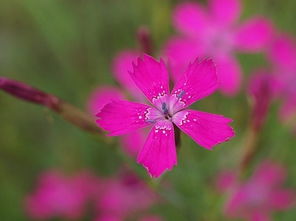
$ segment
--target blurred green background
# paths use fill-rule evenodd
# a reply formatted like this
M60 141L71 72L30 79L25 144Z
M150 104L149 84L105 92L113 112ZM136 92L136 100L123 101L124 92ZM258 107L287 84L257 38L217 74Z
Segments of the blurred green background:
M53 94L54 94L84 110L90 92L96 87L106 84L116 84L112 78L110 65L115 54L120 50L138 47L135 35L139 26L146 25L151 31L155 46L158 51L167 38L174 33L171 23L171 12L177 1L159 0L0 0L0 75L20 80ZM126 160L119 148L102 143L99 139L76 128L45 108L19 101L0 91L0 220L29 220L23 210L23 197L33 189L36 178L41 172L49 168L60 168L67 171L73 171L83 168L88 168L101 176L111 174L119 168ZM179 155L177 167L162 178L170 183L170 188L159 186L155 181L154 186L166 200L162 205L157 205L152 209L167 220L223 220L221 210L224 198L211 189L215 174L224 168L231 167L235 168L241 155L245 133L249 118L248 98L242 87L241 93L235 98L227 98L217 93L204 101L198 102L195 106L202 110L223 114L234 119L234 125L237 136L231 141L218 147L211 152L199 147L186 136L182 136L182 145ZM286 165L289 174L287 186L296 187L296 168L295 164L296 148L295 136L286 127L279 123L277 114L278 104L273 104L259 144L260 150L252 166L266 158L271 158ZM272 19L279 28L292 34L296 32L296 0L245 0L242 19L257 14L263 14ZM261 55L238 55L246 78L254 68L264 66L265 62ZM296 221L296 210L275 214L275 220ZM147 179L146 172L131 159L128 163Z

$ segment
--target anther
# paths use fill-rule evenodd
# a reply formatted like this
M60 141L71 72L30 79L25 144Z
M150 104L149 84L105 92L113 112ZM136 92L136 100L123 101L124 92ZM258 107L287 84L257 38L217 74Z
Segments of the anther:
M183 89L177 96L177 98L182 98L185 93L185 91Z
M156 121L157 120L147 119L146 122L149 123L155 123Z
M168 109L166 105L166 103L162 103L162 110L164 115L167 115L169 111L168 110Z

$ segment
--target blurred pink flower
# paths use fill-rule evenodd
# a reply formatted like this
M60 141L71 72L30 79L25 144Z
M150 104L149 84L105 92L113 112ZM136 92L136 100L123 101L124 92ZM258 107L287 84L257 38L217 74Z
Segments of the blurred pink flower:
M106 105L97 116L98 118L97 122L100 127L109 132L109 136L115 136L127 134L137 129L143 128L152 125L153 127L143 147L140 151L138 155L137 161L145 167L152 177L158 177L166 170L172 169L177 163L176 149L175 142L174 124L200 145L211 150L213 146L226 141L235 135L232 128L228 125L232 120L222 116L199 111L191 110L186 108L195 102L213 93L217 87L217 83L216 68L211 60L207 60L201 61L197 60L192 64L190 64L186 72L175 85L174 89L170 93L169 86L169 76L165 65L163 61L158 62L151 56L145 55L141 58L138 58L138 62L134 67L134 71L130 73L134 81L153 105L153 107L143 104L126 101L114 101Z
M212 56L217 64L217 72L220 84L219 87L222 92L227 95L235 95L239 90L241 78L241 68L235 57L235 52L239 51L246 52L259 52L266 49L272 38L273 32L273 28L271 22L267 19L261 16L255 17L248 20L241 24L237 22L240 15L241 5L239 0L209 0L208 10L198 3L188 2L182 3L177 6L173 14L173 23L175 27L181 34L170 39L164 49L164 54L167 56L170 63L174 80L176 80L181 76L189 62L198 56Z
M219 192L223 192L227 191L231 189L236 185L237 185L237 179L236 174L232 171L223 171L218 174L216 181L216 187Z
M270 49L269 53L269 57L274 67L275 76L277 83L277 88L276 93L277 97L282 100L282 105L280 111L280 116L282 120L288 120L296 111L296 45L295 41L292 37L283 34L279 34L275 39Z
M248 87L248 94L251 96L253 104L251 119L251 124L254 130L259 130L262 126L266 118L271 101L273 97L278 84L277 83L273 74L269 73L269 71L265 70L261 69L263 70L258 70L253 74L251 76Z
M122 173L117 177L104 180L104 185L102 189L102 193L97 200L96 204L97 204L96 208L99 214L97 221L98 220L123 220L136 214L148 210L157 199L156 195L154 193L147 185L131 172Z
M88 100L88 109L90 113L94 116L108 103L115 100L121 100L126 97L124 91L128 92L131 98L137 101L143 101L143 95L141 95L140 91L135 84L131 78L129 73L132 69L132 62L135 61L139 53L134 51L122 51L114 58L113 65L113 74L115 78L120 84L122 86L123 90L110 86L103 86L98 88L93 91ZM135 131L120 137L120 142L122 147L125 152L131 156L135 157L140 149L144 143L144 135L143 131Z
M229 197L226 204L225 211L226 215L231 218L242 218L253 221L270 220L270 213L276 210L286 210L292 207L295 202L295 192L289 189L285 189L281 187L286 176L284 168L278 165L268 161L264 161L257 169L251 178L244 182L234 181L231 177L232 186L228 189Z
M25 202L26 204L26 209L29 216L34 219L49 219L57 217L69 219L78 219L82 217L87 202L91 199L90 196L93 196L97 188L98 188L96 179L89 174L90 173L83 172L71 177L66 176L57 171L50 171L42 174L39 179L36 190L26 198Z
M99 221L121 221L130 218L138 217L142 218L149 217L146 212L158 199L157 195L139 178L133 173L124 169L118 176L107 178L97 177L87 172L81 172L71 176L67 176L57 171L49 171L42 174L39 178L36 189L33 193L26 197L25 202L26 211L29 217L33 219L42 220L57 218L76 220L80 220L88 214L85 214L87 207L94 209L94 213L96 216L94 220Z
M136 61L137 57L140 56L140 53L135 51L128 50L120 52L116 55L113 61L113 75L114 77L120 84L124 89L124 90L128 92L132 99L140 101L144 98L140 91L132 79L129 73L130 72L132 71L133 67L132 65L134 61Z
M99 88L96 88L91 94L88 100L88 110L91 114L95 116L98 112L100 110L108 103L113 100L119 100L124 98L124 96L120 90L115 87L103 86Z

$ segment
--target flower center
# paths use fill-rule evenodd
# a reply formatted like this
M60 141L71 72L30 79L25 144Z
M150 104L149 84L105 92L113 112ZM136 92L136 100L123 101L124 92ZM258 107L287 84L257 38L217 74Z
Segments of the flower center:
M169 112L168 107L166 103L162 103L162 113L165 119L170 120L171 120L172 117L170 113Z
M207 30L207 34L205 39L207 47L208 53L216 55L228 53L232 49L233 45L232 39L231 38L231 34L230 30L226 30L214 27L214 28Z

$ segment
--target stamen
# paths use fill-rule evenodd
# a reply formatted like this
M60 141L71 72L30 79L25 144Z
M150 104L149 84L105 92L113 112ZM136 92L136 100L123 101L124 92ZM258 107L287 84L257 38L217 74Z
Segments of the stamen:
M184 96L185 92L183 89L177 96L177 98L182 98Z
M162 110L164 115L167 115L169 111L168 110L166 103L162 103Z
M152 119L147 119L146 122L149 123L155 123L157 121Z

